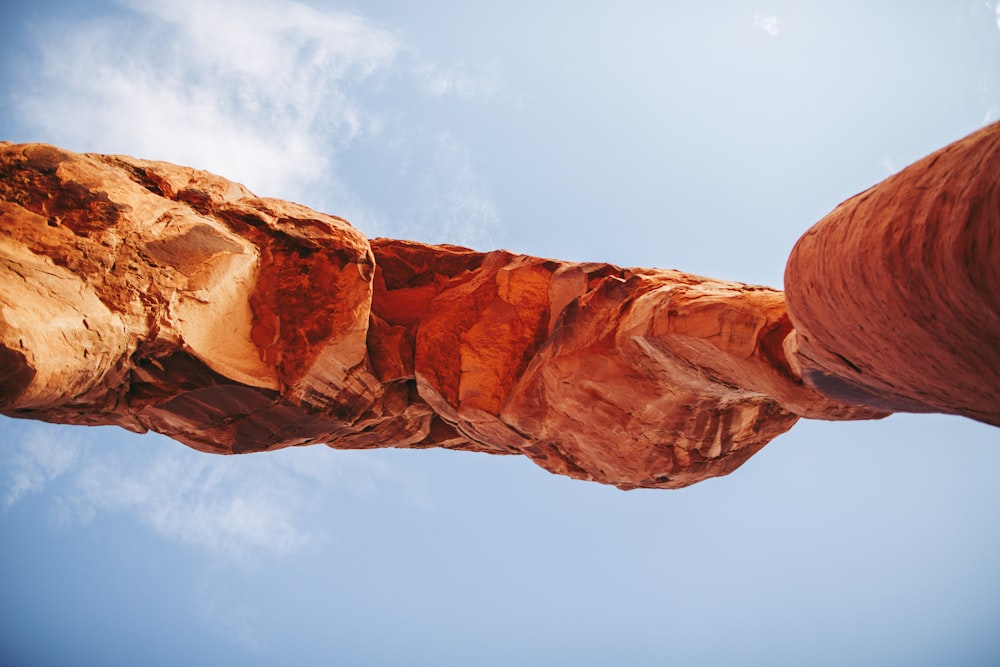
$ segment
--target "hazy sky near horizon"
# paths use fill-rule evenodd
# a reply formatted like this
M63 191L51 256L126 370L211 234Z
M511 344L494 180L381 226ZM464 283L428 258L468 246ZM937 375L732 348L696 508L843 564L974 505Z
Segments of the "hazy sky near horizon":
M898 415L870 423L801 422L730 476L677 491L624 491L552 476L524 459L439 451L338 452L320 446L233 458L202 455L159 436L0 419L0 664L43 666L190 665L556 665L983 666L1000 664L1000 430L964 419L926 415ZM79 151L126 154L200 167L241 182L258 194L294 200L346 218L367 234L510 250L561 259L671 268L721 278L780 286L785 259L797 237L838 203L924 155L1000 117L1000 2L978 0L887 2L283 2L204 0L15 2L0 6L0 140L48 142Z

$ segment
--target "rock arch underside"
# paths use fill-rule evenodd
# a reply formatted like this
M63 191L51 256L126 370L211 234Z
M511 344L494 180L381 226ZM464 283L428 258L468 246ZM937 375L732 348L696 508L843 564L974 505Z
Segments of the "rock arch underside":
M346 221L287 201L259 198L242 186L201 170L116 155L80 154L41 144L0 143L0 414L84 425L115 424L136 432L157 431L201 451L227 455L322 443L340 449L436 447L526 456L551 472L628 488L675 488L731 472L799 419L876 419L896 411L950 413L1000 426L1000 124L993 124L949 145L841 204L800 238L786 265L785 292L662 269L624 268L389 239L368 239Z

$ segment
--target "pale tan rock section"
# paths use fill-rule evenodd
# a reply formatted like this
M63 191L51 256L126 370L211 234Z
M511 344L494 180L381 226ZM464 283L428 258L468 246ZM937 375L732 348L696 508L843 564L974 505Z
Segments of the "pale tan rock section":
M962 415L1000 426L1000 123L994 123L932 154L843 203L800 238L787 263L785 278L789 311L796 328L792 358L811 386L834 398L894 411L939 412Z
M79 424L116 424L135 431L156 430L204 452L241 453L323 442L335 448L438 447L503 454L524 454L549 471L620 486L674 488L730 472L802 416L827 419L872 418L886 413L830 400L805 385L787 355L796 351L782 292L666 270L630 269L382 239L368 240L345 221L285 201L257 198L242 186L202 171L121 156L72 153L49 146L0 144L0 412L10 416Z

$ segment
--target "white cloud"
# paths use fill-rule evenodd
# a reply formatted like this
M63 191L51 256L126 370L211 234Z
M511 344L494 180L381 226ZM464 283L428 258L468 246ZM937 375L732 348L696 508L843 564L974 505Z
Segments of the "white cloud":
M167 3L144 0L131 0L126 3L138 11L177 29L183 35L180 45L193 47L198 58L228 74L246 74L253 81L268 80L279 92L291 93L295 101L306 99L311 92L323 92L320 78L342 80L352 69L362 78L386 66L399 53L400 43L388 30L374 25L353 14L335 11L320 11L299 2L286 2L278 6L270 2L238 0L177 0Z
M134 517L160 536L202 549L223 561L254 567L261 559L292 554L336 539L328 528L337 497L345 493L356 496L378 493L378 488L398 486L398 475L380 459L379 453L335 452L321 445L246 456L212 456L188 449L159 436L147 436L147 445L138 451L96 448L71 471L66 487L55 500L63 524L87 523L100 513L120 513ZM406 502L424 504L420 488L401 488Z
M1000 2L997 2L995 6L996 19L997 23L998 29L1000 29Z
M401 50L393 33L349 13L322 12L297 2L279 3L180 0L172 2L129 2L134 13L117 21L82 23L67 30L60 40L39 37L41 56L33 87L15 101L17 110L55 143L82 150L126 152L201 167L245 183L259 194L297 198L320 177L327 189L338 185L330 181L338 148L368 130L366 115L349 89L390 66Z
M754 24L766 32L773 37L775 37L779 35L778 19L776 16L762 16L759 14L754 14Z
M142 522L163 536L204 548L215 555L243 563L253 555L262 553L280 555L292 553L308 545L316 536L297 522L295 514L304 499L290 487L291 480L281 473L270 475L261 466L234 460L222 465L208 457L177 451L177 446L162 442L141 461L126 461L104 456L93 457L75 472L70 495L73 511L66 518L87 521L98 511L123 511L135 514Z
M0 487L3 491L3 506L9 508L27 496L43 491L47 485L67 472L79 458L80 440L72 428L40 425L22 422L12 422L6 430L3 447L4 465L0 474Z
M987 109L981 123L984 126L989 124L1000 118L1000 106L996 105L990 105Z
M356 497L372 497L389 491L405 504L427 507L430 503L427 489L421 480L387 465L383 452L338 452L322 446L289 449L271 453L240 456L213 456L191 450L160 436L134 436L112 427L98 429L52 425L0 418L4 465L0 472L0 490L6 512L32 494L44 494L55 525L83 525L99 517L120 516L133 518L159 536L203 550L220 562L254 568L265 559L296 553L337 539L330 531L332 515L345 495Z
M262 0L177 0L171 2L120 0L132 10L99 22L80 22L61 27L41 26L36 39L39 53L22 75L24 89L12 102L14 111L36 136L74 150L124 153L199 167L241 182L258 194L294 200L345 217L360 228L393 235L392 216L377 201L367 202L360 196L343 161L348 149L383 150L393 143L413 143L417 135L397 100L379 96L386 87L413 81L424 96L489 97L500 88L500 75L490 66L440 65L422 59L391 30L348 12L314 8L300 2L269 3ZM465 195L466 209L482 213L494 204ZM445 197L444 218L454 214L456 197ZM412 88L403 84L392 92L397 95ZM407 149L427 160L428 151Z

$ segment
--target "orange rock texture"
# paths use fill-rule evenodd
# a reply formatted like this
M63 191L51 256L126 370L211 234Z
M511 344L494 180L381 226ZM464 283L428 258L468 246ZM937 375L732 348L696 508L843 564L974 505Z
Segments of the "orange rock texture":
M73 153L45 145L0 145L0 414L74 424L116 424L137 432L157 431L204 452L241 453L320 443L336 448L430 447L525 455L552 472L624 487L676 488L730 472L800 418L871 419L899 409L954 411L997 424L997 365L939 389L934 403L910 379L924 374L882 365L882 382L868 359L891 360L894 320L912 318L915 329L927 329L915 312L952 313L894 302L896 275L916 280L893 264L884 274L822 273L826 263L849 268L857 259L838 236L824 242L842 219L881 218L879 209L841 216L851 199L802 239L789 265L791 318L781 291L665 270L623 268L385 239L369 240L345 221L289 202L256 197L244 187L203 171L120 156ZM968 309L960 346L985 364L997 355L997 127L962 144L992 171L971 195L955 189L955 178L982 176L955 155L951 172L924 161L860 196L898 202L887 229L907 224L906 206L921 199L900 190L928 183L940 189L917 208L947 212L932 219L953 226L939 235L952 240L972 229L973 239L949 255L965 262L965 282L952 281L951 264L941 263L923 283L938 288L935 304L957 292ZM953 340L940 327L912 342L933 356L928 338L948 348ZM876 302L845 300L855 292L882 294ZM869 303L878 303L878 317L865 319ZM842 317L841 329L827 325L828 316ZM984 215L984 227L965 224Z
M843 203L800 238L787 263L785 281L789 312L796 328L794 361L810 385L832 398L893 411L938 412L962 415L1000 427L1000 123L995 123L932 154Z

